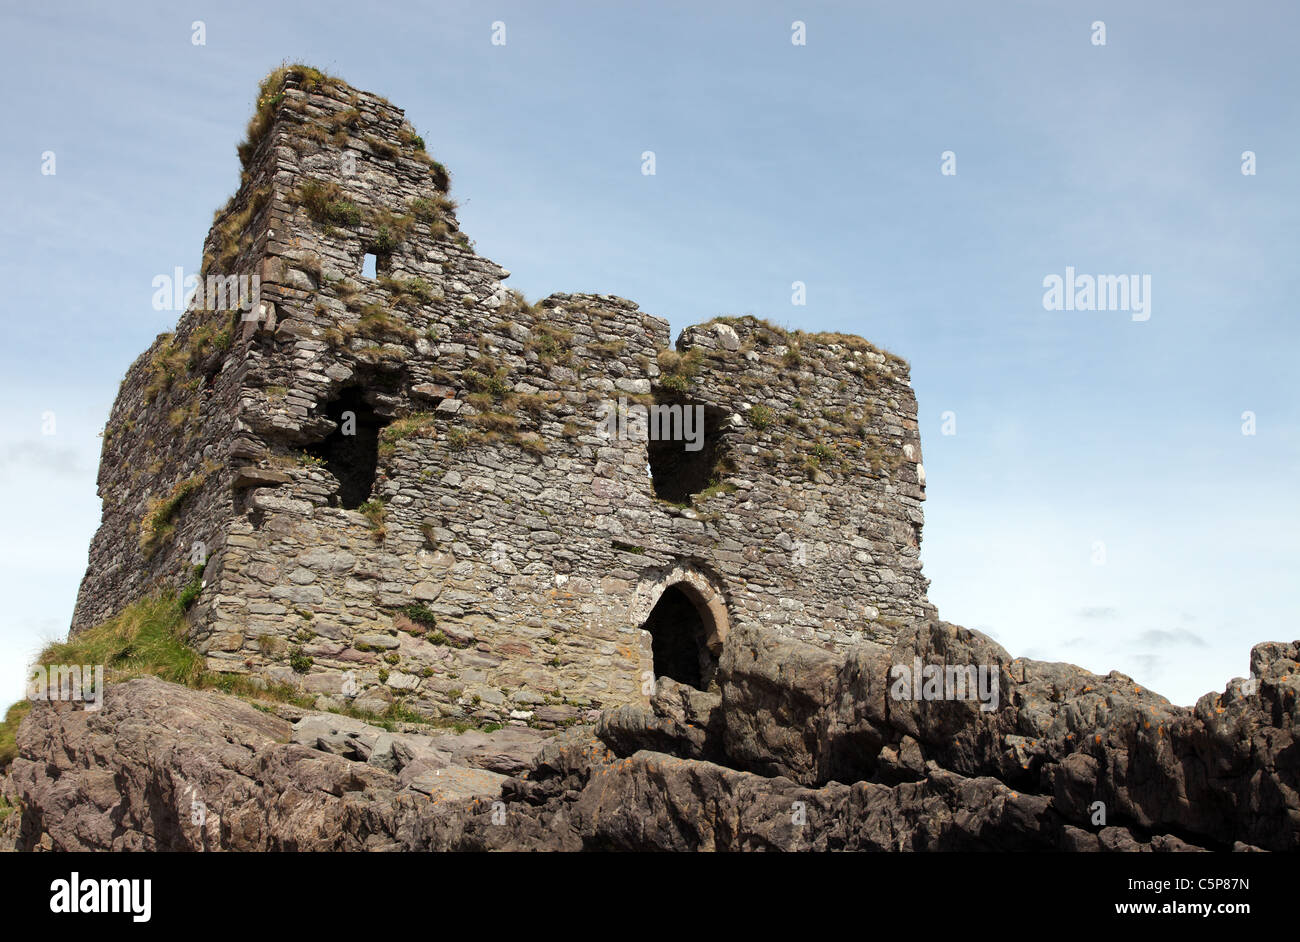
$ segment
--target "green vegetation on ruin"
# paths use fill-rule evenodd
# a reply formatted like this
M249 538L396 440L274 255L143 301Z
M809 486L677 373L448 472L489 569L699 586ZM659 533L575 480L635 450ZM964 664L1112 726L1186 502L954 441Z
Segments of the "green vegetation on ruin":
M205 253L199 274L206 276L211 270L224 275L232 274L238 257L246 252L252 245L251 222L269 205L271 194L269 186L261 186L248 195L241 209L236 212L233 208L239 197L238 192L215 214L212 235L213 243L212 250Z
M756 343L766 346L784 345L798 350L798 355L816 346L838 345L850 350L880 354L896 366L906 368L906 361L894 354L874 345L860 336L835 332L808 332L801 330L790 330L751 315L738 316L720 316L713 318L702 326L720 323L743 328L753 333Z
M539 361L545 365L566 364L570 361L573 336L572 331L555 327L547 322L540 322L531 327L532 335L525 346L527 350L535 353Z
M238 149L241 162L246 169L273 125L277 109L286 103L285 84L292 78L305 93L324 94L347 87L341 79L301 63L285 63L266 76L261 83L254 114L249 123L245 139ZM310 140L322 145L329 141L337 147L347 146L350 137L361 125L360 96L350 92L344 97L338 95L328 96L344 105L322 122L306 114L299 103L291 106L302 115L295 140ZM397 133L402 148L374 135L361 136L375 153L386 159L395 160L401 157L405 147L409 156L427 166L434 187L444 193L450 189L451 177L446 167L427 153L425 140L412 128L403 125ZM379 96L371 96L386 104L387 100Z
M287 79L294 78L303 90L310 92L339 86L343 84L341 80L312 67L299 63L286 63L269 73L260 83L255 111L248 125L244 142L239 145L238 152L242 164L247 167L260 144L270 130L277 109L284 100L284 86Z
M626 347L625 341L621 340L611 340L602 342L592 343L588 348L591 352L604 358L612 358L620 355Z
M312 220L318 224L356 226L362 222L362 212L358 206L345 198L339 185L333 181L308 180L299 187L296 198Z
M210 472L206 471L192 475L176 483L165 497L156 498L150 502L148 511L141 522L139 536L139 548L147 558L152 558L175 530L174 518L182 503L202 486Z
M414 215L397 215L384 208L379 208L368 213L368 222L377 230L373 250L380 254L388 254L397 248L409 235L415 222Z
M694 495L694 502L698 504L711 498L720 495L733 493L737 490L737 486L731 482L719 480L717 477L711 479L708 485L697 494Z
M414 622L427 628L436 627L437 621L435 613L422 603L415 603L400 607L397 611Z
M386 506L383 500L378 498L373 498L360 505L357 509L367 519L373 539L377 542L381 542L387 537L387 530L385 522L386 512Z
M488 357L480 356L473 363L471 367L462 373L462 381L471 391L487 396L492 402L503 403L507 402L512 398L513 386L508 379L508 368L493 361Z
M408 438L436 438L436 426L435 417L432 413L422 412L412 414L395 420L383 429L380 434L379 454L386 457L395 453L397 443Z
M361 316L355 324L344 328L345 332L350 329L353 336L379 341L408 342L415 340L416 332L401 320L379 304L367 304L361 308Z
M178 597L178 601L183 611L189 610L197 599L204 587L203 574L207 564L201 564L192 567L190 580L182 589Z
M774 420L774 414L771 409L762 405L755 405L747 412L748 424L756 430L762 430L770 426Z
M431 198L415 198L408 205L408 210L415 219L429 225L435 237L446 235L450 226L448 220L457 208L457 202L442 193L437 193Z
M434 290L427 282L417 277L403 279L395 278L385 275L380 275L378 280L382 287L389 291L393 297L394 304L400 307L414 308L418 305L431 303L436 298Z
M393 252L407 239L418 221L426 224L435 238L444 238L456 227L451 213L455 206L453 201L439 194L430 199L415 199L410 204L408 213L399 215L385 208L363 208L347 198L341 186L333 180L308 180L299 186L291 199L302 207L312 221L329 231L335 226L355 228L365 224L376 231L369 250L381 255Z
M684 354L674 350L666 349L659 352L657 362L661 372L658 385L663 388L679 394L684 394L689 391L702 366L703 354L698 348L692 348Z
M289 663L291 668L295 673L302 674L308 673L314 662L313 658L305 654L301 646L294 646L290 651Z

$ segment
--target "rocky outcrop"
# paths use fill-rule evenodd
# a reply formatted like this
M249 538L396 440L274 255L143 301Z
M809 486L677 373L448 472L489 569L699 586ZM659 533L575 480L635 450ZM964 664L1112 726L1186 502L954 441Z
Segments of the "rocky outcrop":
M62 704L38 704L22 727L6 793L21 808L10 827L20 849L579 850L1101 850L1300 849L1300 754L1295 741L1300 642L1259 644L1251 651L1251 677L1202 698L1193 709L1175 707L1118 672L1099 677L1068 665L1016 659L982 635L940 621L904 633L894 645L862 645L842 654L749 631L731 637L719 668L716 692L702 692L663 678L648 705L627 705L603 713L598 724L545 734L517 727L460 736L387 732L345 717L311 713L293 724L228 696L141 679L109 687L102 711L85 713ZM911 699L900 668L920 665L987 667L986 698Z
M101 850L310 850L389 849L400 846L403 822L445 802L498 794L506 777L496 769L518 770L529 764L542 739L528 730L511 730L489 742L483 735L412 736L391 733L339 715L311 715L293 725L233 697L143 678L110 687L102 711L87 712L56 703L41 704L21 730L21 755L12 765L10 790L21 806L20 849Z
M1231 683L1223 695L1207 694L1191 710L1177 707L1116 671L1099 677L1070 665L1014 659L984 635L938 621L904 635L893 647L862 645L844 659L750 634L730 647L723 675L724 749L732 764L814 785L830 781L925 781L940 769L970 779L994 778L1016 793L1044 799L1070 845L1082 838L1076 831L1104 809L1106 821L1137 834L1181 836L1204 846L1226 848L1240 842L1279 850L1300 845L1300 758L1295 745L1300 644L1261 644L1251 652L1251 679ZM999 680L994 710L978 699L896 699L895 665L988 666Z

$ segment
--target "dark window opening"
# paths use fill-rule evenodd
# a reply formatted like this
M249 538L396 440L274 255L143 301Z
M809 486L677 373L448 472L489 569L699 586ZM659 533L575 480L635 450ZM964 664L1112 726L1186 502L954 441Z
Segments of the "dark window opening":
M353 386L345 389L327 406L326 415L337 424L336 430L320 443L306 447L308 453L323 460L327 469L340 483L338 503L345 509L356 509L370 498L377 473L379 434L388 421L377 415L373 407L366 401L361 387Z
M393 267L392 248L392 242L381 243L366 248L362 258L362 276L373 279L377 279L392 274Z
M686 503L692 495L703 491L731 469L728 450L721 434L722 427L729 414L725 409L693 402L658 399L649 409L647 435L648 462L655 496L674 503Z
M643 626L652 635L652 651L656 678L664 676L699 689L705 689L712 680L718 662L707 646L708 631L699 607L686 592L677 586L670 586L665 590Z

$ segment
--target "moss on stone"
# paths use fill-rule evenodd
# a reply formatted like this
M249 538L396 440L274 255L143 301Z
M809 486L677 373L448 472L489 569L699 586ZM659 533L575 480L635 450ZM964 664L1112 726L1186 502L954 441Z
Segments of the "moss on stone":
M285 100L284 86L289 79L294 79L304 91L310 92L342 85L341 80L319 70L301 63L287 63L270 72L260 83L255 111L249 122L244 141L238 146L238 153L242 166L248 167L258 147L268 134L273 123L277 109Z
M333 225L358 226L362 221L362 212L357 205L344 197L341 186L332 181L308 180L301 185L295 195L296 200L304 209L314 222L324 225Z
M525 347L537 356L538 361L546 365L569 363L571 356L571 346L573 339L573 332L566 329L558 328L543 322L535 325L532 329L532 335Z
M151 558L175 530L174 518L180 506L189 496L200 488L207 478L207 473L199 473L186 478L176 483L165 497L155 499L151 502L147 513L141 522L139 536L139 547L147 558Z
M412 414L395 420L383 429L380 434L379 451L380 456L389 456L395 453L398 442L411 438L434 438L438 434L434 413L422 412Z
M431 303L435 298L434 290L425 280L418 278L400 279L382 275L378 279L381 285L392 294L394 302L398 307L414 307L418 305Z
M381 542L387 537L386 516L386 506L383 500L378 498L374 498L360 505L357 509L367 519L371 532L372 538L377 542Z
M756 342L765 346L786 345L797 349L800 356L813 347L835 345L854 351L880 354L896 366L906 368L908 363L904 359L871 343L860 336L836 332L808 332L801 330L790 330L752 315L738 316L718 316L701 325L706 327L717 322L742 329L753 334Z
M342 329L348 338L357 337L377 341L412 342L418 337L417 332L381 305L372 303L361 307L361 316L355 324L347 325Z

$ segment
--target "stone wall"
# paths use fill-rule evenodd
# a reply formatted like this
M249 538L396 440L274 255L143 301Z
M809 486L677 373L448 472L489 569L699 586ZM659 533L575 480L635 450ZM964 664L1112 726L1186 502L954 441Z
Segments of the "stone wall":
M160 343L132 367L108 424L100 483L106 509L78 604L73 630L93 624L163 580L186 581L191 541L202 540L211 553L190 625L210 669L303 688L324 701L379 712L396 703L426 715L550 726L579 720L590 709L644 699L672 632L691 637L703 687L733 626L746 625L831 647L866 638L889 641L902 626L932 616L918 559L925 477L906 363L854 336L790 333L752 318L723 318L685 331L672 350L666 321L612 296L557 294L531 305L503 284L509 272L477 255L458 227L446 175L397 107L311 71L290 69L267 80L246 146L244 184L215 224L204 253L207 271L261 273L260 319L186 313L171 344L187 353L167 393L145 401ZM637 410L672 407L703 418L699 450L648 437ZM158 495L198 476L194 491L177 502L146 561L134 535ZM234 332L213 342L193 334L211 323ZM190 384L198 397L195 413L175 413ZM377 278L362 275L366 254L376 255Z

